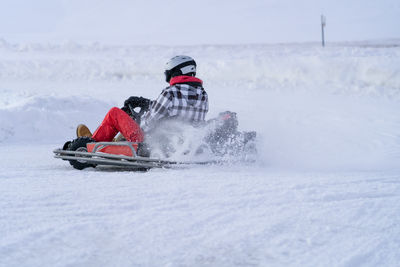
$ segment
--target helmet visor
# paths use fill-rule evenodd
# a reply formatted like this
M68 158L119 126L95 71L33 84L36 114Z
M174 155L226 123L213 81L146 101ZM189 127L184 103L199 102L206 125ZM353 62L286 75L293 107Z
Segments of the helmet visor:
M166 82L169 83L171 79L171 71L169 70L165 70L165 72L164 73Z

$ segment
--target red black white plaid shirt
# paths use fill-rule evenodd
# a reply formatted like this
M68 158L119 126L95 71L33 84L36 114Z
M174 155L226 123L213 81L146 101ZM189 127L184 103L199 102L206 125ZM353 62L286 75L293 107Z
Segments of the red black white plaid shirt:
M202 81L196 77L188 76L178 76L172 78L170 82L170 86L164 89L156 100L152 102L150 109L143 116L141 125L142 129L146 132L150 130L157 125L160 120L167 118L175 118L186 122L195 123L203 122L208 111L208 96L202 85Z

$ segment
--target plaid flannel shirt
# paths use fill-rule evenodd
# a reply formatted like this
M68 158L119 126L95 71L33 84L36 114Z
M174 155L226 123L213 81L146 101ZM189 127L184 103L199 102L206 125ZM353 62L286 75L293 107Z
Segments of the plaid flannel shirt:
M177 76L170 80L170 86L164 89L156 100L152 101L150 109L143 116L141 126L144 131L147 132L155 127L160 120L167 118L173 118L192 123L196 123L203 122L208 111L208 96L202 85L202 81L194 77L186 76Z

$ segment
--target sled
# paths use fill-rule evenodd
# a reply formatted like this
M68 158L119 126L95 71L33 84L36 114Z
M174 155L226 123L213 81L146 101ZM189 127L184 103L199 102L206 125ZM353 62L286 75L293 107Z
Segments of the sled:
M238 122L235 112L226 111L219 114L218 117L207 121L203 127L210 127L209 131L201 142L205 143L205 146L217 160L197 161L176 161L151 157L151 152L144 143L137 143L125 141L113 142L95 142L91 139L87 137L80 137L64 144L63 148L54 150L55 158L58 158L69 161L74 168L81 170L88 167L107 166L133 169L134 170L147 170L153 168L177 168L192 165L221 164L225 162L223 158L228 155L238 159L243 158L243 155L250 153L255 154L256 152L254 140L256 136L256 132L241 132L237 130ZM135 119L140 118L143 113L143 99L136 97L138 101L134 106L129 105L124 110ZM168 151L164 151L162 157L169 158ZM171 129L164 135L167 137L175 130ZM195 154L203 150L198 148L193 150ZM162 144L168 146L168 140L164 140ZM140 112L135 111L136 106L141 108ZM168 125L172 123L167 121Z

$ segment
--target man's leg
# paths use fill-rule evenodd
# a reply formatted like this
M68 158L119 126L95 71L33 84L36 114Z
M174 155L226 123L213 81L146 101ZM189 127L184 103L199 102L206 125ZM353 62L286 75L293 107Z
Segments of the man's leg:
M136 142L142 142L144 137L143 132L140 127L132 118L119 108L115 107L109 110L101 124L93 134L92 137L95 141L112 141L115 136L120 131L127 141Z

